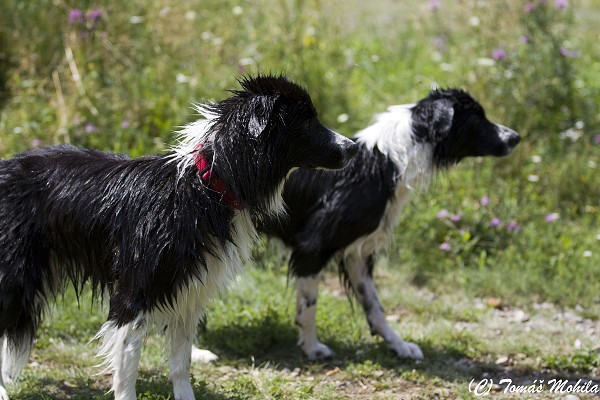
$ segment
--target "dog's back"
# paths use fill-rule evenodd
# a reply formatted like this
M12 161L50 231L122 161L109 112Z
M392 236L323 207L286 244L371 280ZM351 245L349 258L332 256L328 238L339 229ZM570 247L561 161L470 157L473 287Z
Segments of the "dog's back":
M345 169L336 171L313 170L301 169L292 173L285 185L283 195L287 211L287 215L281 219L273 219L266 221L258 228L262 232L280 239L293 250L290 266L296 276L307 276L317 273L335 253L347 247L359 238L369 234L377 229L384 215L388 202L393 199L399 177L397 169L392 161L378 150L371 151L363 144L359 142L359 152Z
M193 270L174 269L172 265L202 265L179 256L195 256L202 260L200 253L209 234L219 232L221 241L232 240L228 230L218 224L227 224L228 211L197 199L208 195L201 186L176 177L176 170L165 164L165 156L153 156L137 159L69 146L57 146L27 151L10 160L3 161L0 170L0 249L0 274L2 278L0 296L0 332L10 329L34 329L40 316L42 300L55 295L70 280L79 291L88 280L95 292L121 293L124 289L138 294L136 301L146 303L145 310L172 299L175 293L191 275L201 273ZM154 287L151 292L141 289L142 281L136 277L139 268L145 268L141 275L150 278L163 275L171 284ZM115 308L113 318L119 315L119 323L123 323L135 310L127 311L128 301ZM170 214L160 209L166 201L188 205L177 213ZM174 243L189 243L189 249L175 251ZM190 220L194 221L195 230L184 230ZM14 325L16 315L21 327ZM198 209L188 209L196 204Z

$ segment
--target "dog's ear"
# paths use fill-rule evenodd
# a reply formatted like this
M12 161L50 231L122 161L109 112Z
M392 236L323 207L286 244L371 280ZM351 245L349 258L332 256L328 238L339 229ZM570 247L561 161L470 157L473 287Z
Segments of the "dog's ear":
M454 109L450 100L446 99L438 99L431 103L429 111L429 131L430 137L434 139L435 142L439 142L448 136L453 123Z
M257 139L267 127L273 115L276 104L279 97L278 95L259 95L253 97L251 100L249 113L250 113L248 124L248 131L251 136Z

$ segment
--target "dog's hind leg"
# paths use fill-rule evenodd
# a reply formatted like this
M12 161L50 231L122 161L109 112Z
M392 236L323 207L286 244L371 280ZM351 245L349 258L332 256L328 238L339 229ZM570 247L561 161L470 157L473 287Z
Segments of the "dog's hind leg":
M136 395L135 386L137 378L142 343L146 335L146 320L141 314L132 321L122 326L117 326L116 322L110 320L104 324L96 338L103 337L103 342L99 355L105 358L105 362L107 369L111 371L113 375L113 380L112 391L114 392L115 400L136 400Z
M2 362L5 343L5 338L4 336L0 336L0 400L9 400L8 395L4 386L4 382L2 376L2 368L3 362Z
M34 336L29 334L17 337L10 335L5 336L2 354L2 378L5 383L9 384L15 381L20 373L27 363L33 346Z
M36 310L28 310L22 307L16 302L12 302L5 309L5 315L0 315L2 317L7 315L18 316L17 322L13 326L4 329L4 335L0 339L0 361L1 367L0 376L0 388L4 388L6 384L10 384L17 380L19 374L26 365L30 355L35 337L35 332L38 318L32 315ZM0 389L0 394L6 396Z
M319 341L317 337L315 316L316 317L319 278L319 273L304 277L298 277L296 281L297 299L297 311L295 321L299 328L299 345L310 360L317 360L327 358L333 356L333 351L327 346Z
M33 329L27 329L26 331L12 332L6 332L5 336L0 340L1 348L0 362L1 366L0 381L0 400L8 400L8 396L5 388L5 384L10 384L16 380L20 372L26 365L33 346L34 338Z
M373 264L373 257L369 256L365 259L356 254L347 254L344 259L344 267L356 297L363 309L372 334L382 336L389 348L393 350L400 357L415 359L419 360L423 358L423 354L419 346L413 343L406 342L392 330L387 321L383 308L380 303L372 276Z

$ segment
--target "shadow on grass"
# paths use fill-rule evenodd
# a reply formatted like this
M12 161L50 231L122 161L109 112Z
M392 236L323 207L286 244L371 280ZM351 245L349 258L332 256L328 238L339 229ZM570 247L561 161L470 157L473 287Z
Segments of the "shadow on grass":
M201 346L217 353L223 362L229 361L242 365L247 365L268 363L275 368L282 370L287 369L306 368L327 371L336 367L342 368L352 364L358 364L368 362L376 364L384 369L401 371L415 369L447 379L456 379L472 376L474 372L491 370L494 366L486 363L478 363L474 361L460 363L459 360L468 360L467 355L456 349L442 349L434 347L425 342L417 343L425 353L426 360L422 362L397 358L389 349L384 342L368 343L360 342L352 343L332 337L321 338L335 353L333 358L318 362L310 362L303 354L297 344L297 329L286 322L268 316L262 320L258 319L244 325L233 323L217 327L209 327L201 333Z
M165 375L158 370L151 370L149 371L144 371L140 374L140 378L136 386L138 395L138 399L173 399L173 388L171 383ZM224 400L233 399L222 394L216 393L208 389L206 381L199 381L192 376L192 385L194 389L194 394L197 399L216 400Z
M109 374L92 377L79 377L71 378L67 381L58 378L42 377L24 385L20 385L17 394L11 396L11 400L101 400L109 400L114 399L113 394L108 392L111 382ZM136 388L138 399L146 400L165 400L173 398L173 388L171 383L164 374L156 370L140 371L139 377L136 383ZM210 400L227 400L234 399L211 391L207 387L206 382L192 379L192 383L196 398Z
M60 400L67 399L72 400L95 399L110 400L112 397L108 392L109 383L106 383L106 388L102 388L104 381L103 377L99 377L99 383L91 378L77 377L72 377L67 380L45 376L40 377L36 376L35 378L24 382L20 382L17 387L19 390L11 397L11 400L45 400L52 399Z
M464 344L458 343L455 348L434 346L429 341L417 342L426 357L424 361L417 361L398 358L383 341L349 343L333 337L320 338L336 353L333 358L314 363L307 359L296 344L298 331L290 324L268 317L263 320L256 320L249 324L241 326L234 323L212 329L208 327L201 335L201 347L209 349L219 355L221 362L246 367L268 363L269 367L278 370L309 370L315 373L325 373L336 368L343 369L350 366L367 365L369 369L387 370L408 378L415 373L422 376L436 377L450 382L469 382L474 379L492 378L496 382L504 378L510 378L516 384L529 384L536 380L565 379L574 383L579 379L588 380L593 377L582 373L561 369L552 371L547 369L537 370L531 367L514 363L510 365L500 365L496 364L494 355L474 357L461 350ZM598 383L596 377L592 381Z

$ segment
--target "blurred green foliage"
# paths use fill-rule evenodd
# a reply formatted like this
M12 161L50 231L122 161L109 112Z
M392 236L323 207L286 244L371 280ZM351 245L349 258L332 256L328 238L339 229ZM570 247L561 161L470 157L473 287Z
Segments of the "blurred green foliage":
M470 91L485 107L490 118L520 131L524 140L514 154L504 160L469 160L434 181L430 191L416 193L405 213L390 254L390 264L401 264L414 283L442 291L461 288L474 294L503 296L514 301L546 299L567 304L594 304L600 301L599 199L600 137L600 30L595 22L600 12L592 0L571 1L564 8L554 1L394 1L243 0L94 1L90 0L3 0L0 16L0 155L6 157L31 146L67 143L138 155L164 151L172 141L172 131L195 118L190 103L225 98L227 89L237 89L236 76L260 72L283 72L309 89L323 122L349 136L368 124L373 115L391 104L415 102L433 86L460 86ZM443 209L462 217L456 223L435 214ZM559 220L546 223L545 216L557 213ZM482 206L479 199L488 195L491 205ZM490 227L494 217L502 222Z

